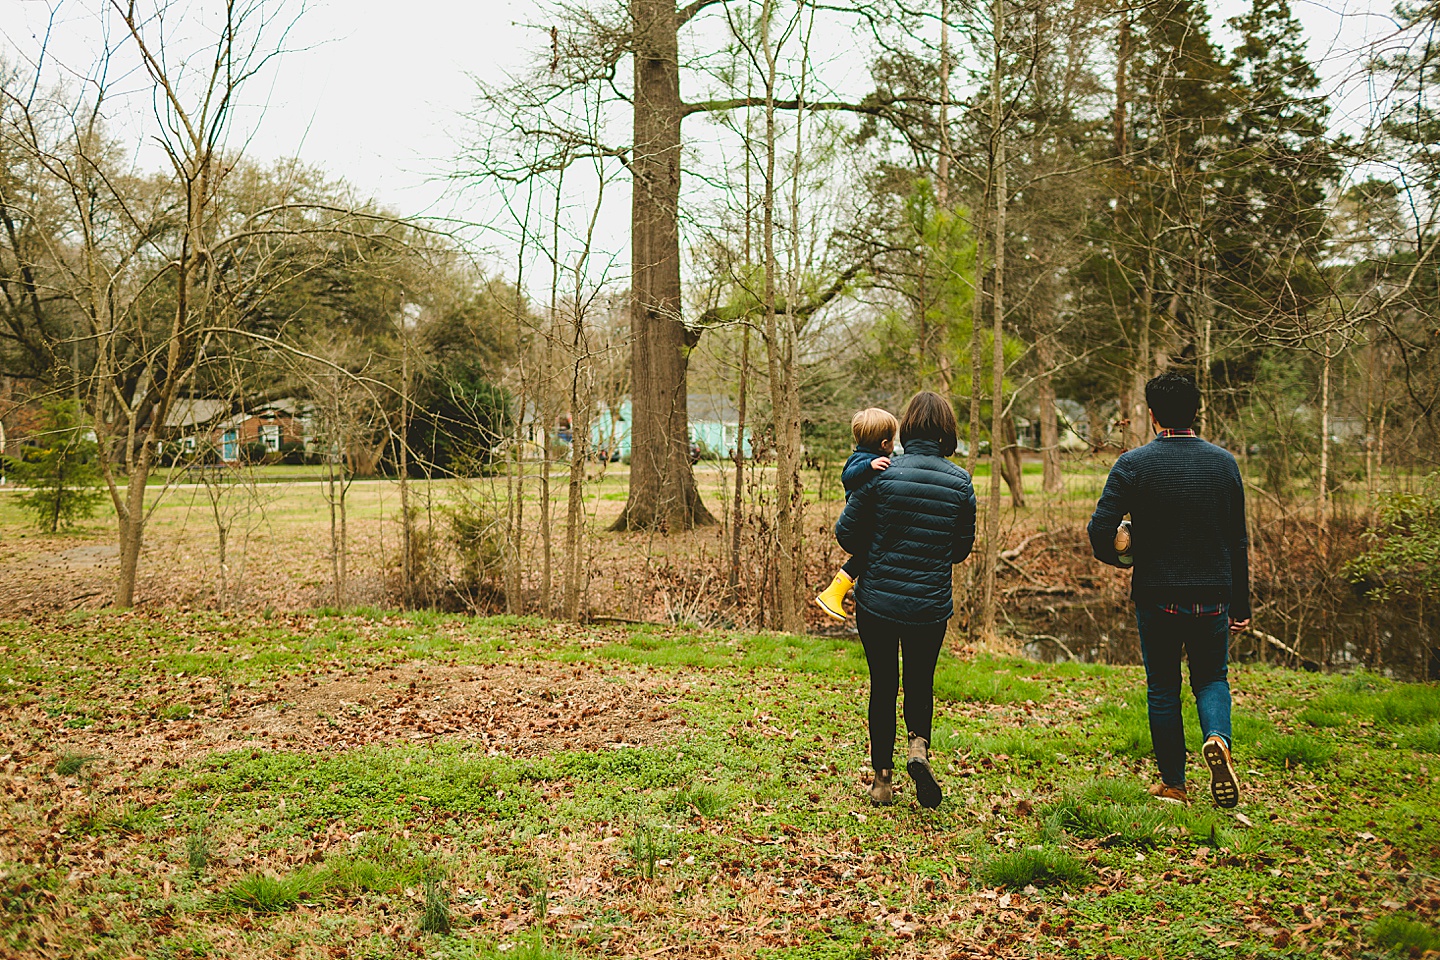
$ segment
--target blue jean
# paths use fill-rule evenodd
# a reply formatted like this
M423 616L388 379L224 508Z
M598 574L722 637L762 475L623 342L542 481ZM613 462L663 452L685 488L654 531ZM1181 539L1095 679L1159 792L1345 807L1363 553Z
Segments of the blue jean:
M1191 689L1194 695L1203 738L1218 735L1231 744L1231 697L1228 679L1229 616L1223 610L1218 616L1166 612L1159 603L1136 603L1136 617L1146 675L1149 724L1157 763L1164 783L1174 786L1184 786L1186 751L1181 705L1181 653L1189 656Z

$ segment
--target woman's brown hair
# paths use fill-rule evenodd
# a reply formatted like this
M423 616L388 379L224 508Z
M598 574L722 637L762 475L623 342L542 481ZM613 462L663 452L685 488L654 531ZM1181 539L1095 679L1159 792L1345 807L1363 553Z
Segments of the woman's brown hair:
M908 446L913 440L929 440L939 443L940 455L946 457L953 455L957 448L957 423L953 409L948 401L938 394L931 391L921 391L911 399L900 421L899 435L902 446Z

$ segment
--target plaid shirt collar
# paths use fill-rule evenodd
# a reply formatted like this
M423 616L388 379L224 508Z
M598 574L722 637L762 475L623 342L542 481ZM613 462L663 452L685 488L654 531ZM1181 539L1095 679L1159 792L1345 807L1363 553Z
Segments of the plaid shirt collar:
M1198 438L1198 436L1194 430L1189 428L1179 429L1162 428L1156 434L1156 439L1164 439L1181 437Z

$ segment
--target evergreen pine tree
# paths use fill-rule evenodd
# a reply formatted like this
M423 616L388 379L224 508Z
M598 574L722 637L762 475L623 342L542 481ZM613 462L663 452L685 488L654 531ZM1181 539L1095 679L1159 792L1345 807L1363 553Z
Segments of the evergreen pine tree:
M1230 63L1235 79L1231 92L1234 107L1224 135L1218 165L1222 173L1215 240L1214 295L1234 313L1295 326L1324 294L1319 267L1324 254L1327 193L1339 177L1339 164L1327 132L1330 109L1313 68L1305 56L1302 31L1286 0L1253 0L1249 13L1228 21L1240 38Z
M41 443L27 447L20 456L7 458L7 471L11 480L28 489L17 495L17 500L32 517L39 529L52 533L93 515L103 496L96 460L97 450L93 435L84 425L74 400L45 403Z

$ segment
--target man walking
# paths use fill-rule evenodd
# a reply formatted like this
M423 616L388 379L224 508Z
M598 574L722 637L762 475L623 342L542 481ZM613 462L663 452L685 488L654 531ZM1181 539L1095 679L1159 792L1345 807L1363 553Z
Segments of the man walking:
M1117 458L1087 529L1095 557L1108 565L1133 567L1131 588L1147 680L1149 725L1162 783L1151 787L1151 794L1168 801L1187 803L1185 738L1180 708L1182 652L1189 657L1190 680L1204 739L1202 754L1210 773L1212 798L1219 807L1234 808L1239 802L1239 786L1231 760L1231 699L1227 670L1229 633L1246 630L1250 622L1248 551L1243 486L1236 461L1230 453L1198 437L1192 428L1199 406L1199 391L1191 377L1169 371L1149 380L1144 390L1156 439ZM1127 531L1118 531L1127 513L1131 520Z

